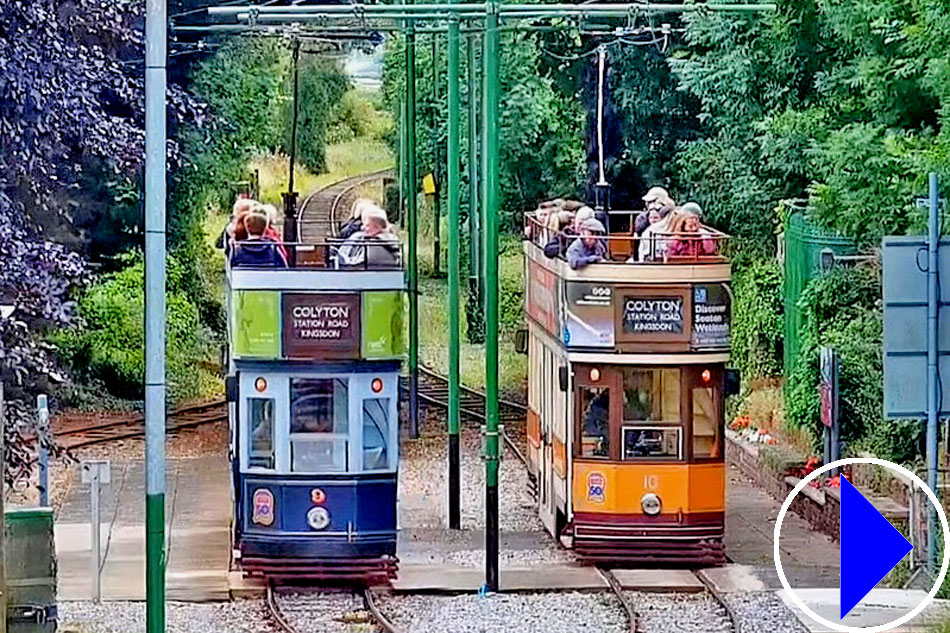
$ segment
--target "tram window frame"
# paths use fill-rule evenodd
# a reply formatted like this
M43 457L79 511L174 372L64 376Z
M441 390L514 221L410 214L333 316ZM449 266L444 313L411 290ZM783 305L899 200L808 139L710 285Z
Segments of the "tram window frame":
M623 461L627 462L642 461L682 461L684 458L683 435L683 427L679 425L665 425L661 424L647 425L628 425L626 424L621 427L621 448ZM627 433L637 431L659 431L664 434L671 432L676 433L676 438L675 442L676 448L676 455L665 454L661 455L646 455L627 457Z
M247 460L248 468L275 471L277 461L276 440L277 421L276 416L276 399L267 397L248 397L247 402ZM264 407L265 412L269 407L269 422L270 426L269 441L269 451L258 452L255 446L255 441L261 438L255 438L255 432L260 425L255 425L256 415L261 411L255 406L259 404ZM264 463L256 461L261 458L265 459Z
M575 431L574 452L575 459L599 461L620 461L619 421L621 417L621 399L617 396L620 392L620 374L613 367L596 365L579 365L573 365L574 381L573 387L574 403L574 427ZM606 389L609 397L608 409L607 432L608 447L606 455L596 455L584 454L584 401L581 391L588 389ZM597 369L600 377L596 380L591 379L591 369Z
M392 470L393 466L392 452L394 448L391 444L392 424L390 417L390 397L378 397L376 398L366 398L362 399L360 410L361 410L361 471L366 472L380 472ZM367 428L374 429L376 434L382 438L382 452L383 462L381 466L367 467ZM367 427L367 406L368 402L375 402L382 413L385 427L381 429L374 419L370 418L371 426Z
M290 378L289 393L289 411L288 430L289 468L290 472L299 474L330 473L342 473L349 472L350 416L350 386L348 378L336 376L295 376ZM301 401L320 397L331 402L330 415L331 431L294 431L299 413L297 408ZM318 393L301 396L295 393L295 389L300 389L303 383L325 383L333 388L327 393ZM329 447L329 452L324 452L330 459L319 464L304 462L306 458L313 459L318 447ZM302 449L304 444L310 444L310 451L297 453L298 446ZM299 468L297 463L298 454L301 461ZM343 388L338 392L338 386Z
M696 365L690 368L686 378L686 387L685 391L689 416L689 427L688 431L690 459L695 462L724 462L724 399L722 395L724 375L723 368L719 366ZM697 438L696 431L696 402L695 398L697 390L711 390L710 398L714 413L712 443L709 453L697 454L695 443ZM702 379L703 371L710 371L710 380L706 383ZM712 454L712 449L717 446L718 437L718 454ZM708 437L707 434L699 437Z

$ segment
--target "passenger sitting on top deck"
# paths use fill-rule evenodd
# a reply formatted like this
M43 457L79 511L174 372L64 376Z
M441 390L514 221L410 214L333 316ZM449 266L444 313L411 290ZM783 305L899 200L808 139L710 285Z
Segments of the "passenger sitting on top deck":
M667 252L671 256L701 256L715 255L717 250L716 242L711 233L702 226L700 219L701 209L698 204L690 202L684 205L681 210L682 214L682 219L676 238L670 241Z
M581 224L579 237L568 248L566 256L568 263L572 269L580 269L592 263L603 261L606 255L606 246L602 237L605 231L603 224L594 218L589 218Z
M355 201L351 210L351 217L340 229L336 237L343 239L347 239L362 229L363 219L363 210L375 204L371 200L364 198L360 198Z
M244 216L242 225L246 233L246 240L238 241L235 245L231 259L231 267L286 267L288 262L279 249L279 245L267 238L265 234L269 224L267 216L262 213L253 212Z
M338 254L340 264L350 267L381 268L393 268L399 265L400 242L397 236L393 233L385 211L372 202L363 208L362 213L363 221L362 230L352 235L340 248Z
M237 238L236 235L239 224L241 227L242 239L246 239L246 233L243 228L243 218L256 206L261 203L249 198L238 198L233 205L231 218L225 228L223 229L216 242L216 247L224 251L226 258L230 257L234 242Z
M543 248L544 255L550 258L556 258L565 254L570 241L573 237L568 237L567 232L573 224L573 214L566 211L562 211L558 213L552 213L548 221L547 229L548 239Z

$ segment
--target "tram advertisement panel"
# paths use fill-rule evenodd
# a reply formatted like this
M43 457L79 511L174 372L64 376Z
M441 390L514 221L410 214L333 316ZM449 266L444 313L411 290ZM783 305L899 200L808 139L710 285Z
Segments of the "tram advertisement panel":
M572 347L613 347L615 343L613 297L613 289L609 284L580 282L569 282L565 284L564 319L564 328L563 337L565 345Z
M330 353L338 357L359 358L361 345L360 332L360 294L298 293L284 293L282 302L283 322L283 349L285 357L305 358Z
M728 288L721 284L695 285L693 289L693 311L692 346L697 348L722 347L728 347L730 343L730 297Z
M362 358L377 359L394 358L400 356L404 350L403 332L404 296L401 291L367 291L362 294Z
M557 337L561 334L559 324L558 314L559 296L559 277L530 259L528 259L528 280L526 302L526 313L537 322L551 335Z
M232 339L234 348L234 357L241 358L276 359L281 355L280 342L280 293L272 291L248 290L233 291L231 298Z

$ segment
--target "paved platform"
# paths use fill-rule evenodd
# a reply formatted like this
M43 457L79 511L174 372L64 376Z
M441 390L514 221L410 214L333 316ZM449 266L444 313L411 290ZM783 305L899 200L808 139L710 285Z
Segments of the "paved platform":
M806 605L820 616L832 622L854 627L868 627L881 625L891 621L907 613L920 603L926 595L925 591L875 588L843 620L839 620L838 586L827 588L795 588L795 593ZM935 624L946 619L950 614L950 602L943 600L935 600L919 615L903 626L890 630L901 633L931 633ZM826 633L834 631L807 617L790 599L783 590L780 594L785 603L797 616L810 633Z
M729 466L727 470L727 507L725 540L726 554L731 562L745 566L747 572L756 577L769 589L782 589L775 569L773 554L773 537L775 521L781 504L743 475L737 467ZM839 576L839 547L831 538L813 529L808 522L792 512L787 512L783 522L780 545L783 569L792 587L837 587Z
M168 599L182 601L212 601L229 599L228 569L230 557L229 521L230 501L229 467L225 456L170 460L167 465L166 508L168 555L167 578ZM102 598L107 601L126 600L145 600L144 464L142 460L112 462L112 484L102 487L100 540L103 553L102 570ZM58 592L60 600L87 600L91 598L91 541L89 486L81 483L76 467L65 500L56 517L55 534L58 559Z

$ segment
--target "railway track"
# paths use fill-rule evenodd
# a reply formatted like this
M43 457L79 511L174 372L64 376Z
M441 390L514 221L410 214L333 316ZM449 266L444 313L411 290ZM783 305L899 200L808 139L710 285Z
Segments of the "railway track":
M359 193L359 187L373 181L382 179L392 174L392 168L347 178L311 193L304 201L300 209L298 226L299 240L303 243L320 243L335 235L338 222L345 220L344 214L348 212Z
M419 366L419 397L422 403L448 410L449 394L449 385L446 377L424 366ZM460 386L460 414L463 419L480 424L485 423L485 393L466 387ZM528 409L522 404L499 399L499 419L502 424L517 423L516 432L523 433L523 423L526 419ZM518 443L509 433L509 429L505 429L504 440L523 464L527 466L526 458ZM404 395L408 393L408 381L403 381L402 386Z
M360 592L342 592L333 596L339 600L349 598L350 607L357 598L362 600L363 609L357 611L331 606L322 614L314 615L313 608L282 604L278 598L279 593L272 583L268 583L266 590L265 603L272 621L282 633L326 633L336 624L340 624L340 630L351 631L350 625L364 626L371 623L381 633L402 633L380 612L370 588L365 588Z
M53 439L59 447L68 450L120 440L145 436L144 414L135 414L97 424L62 425L53 431ZM225 401L222 399L179 408L169 412L166 425L167 432L174 432L216 422L228 421L228 409Z

